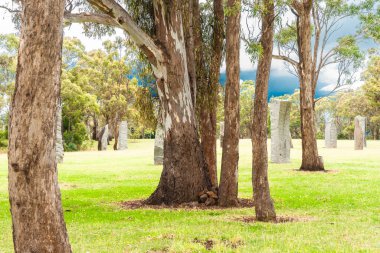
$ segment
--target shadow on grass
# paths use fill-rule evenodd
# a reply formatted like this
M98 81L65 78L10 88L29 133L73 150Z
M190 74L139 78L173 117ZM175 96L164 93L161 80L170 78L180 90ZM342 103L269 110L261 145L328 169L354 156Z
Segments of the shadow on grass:
M183 210L216 210L214 209L220 210L233 209L252 208L254 207L254 203L252 199L239 199L239 205L235 207L221 207L216 205L208 206L203 203L200 203L196 201L193 202L174 205L164 205L166 204L158 205L151 205L145 204L144 200L136 200L121 202L120 204L122 208L127 210L140 209L160 209Z
M273 223L277 224L281 223L300 222L305 222L313 220L313 218L311 217L300 217L282 216L277 216L276 219L276 221L272 221L269 223ZM259 222L261 221L257 221L255 216L244 216L242 217L238 217L233 219L234 221L238 221L246 223L252 223Z

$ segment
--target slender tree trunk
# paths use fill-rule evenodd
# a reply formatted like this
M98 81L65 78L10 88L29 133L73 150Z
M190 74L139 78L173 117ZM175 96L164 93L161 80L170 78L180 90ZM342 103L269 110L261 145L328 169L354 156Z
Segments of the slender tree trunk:
M193 105L197 104L196 103L196 92L197 88L196 69L194 43L193 20L193 5L192 0L180 0L182 7L182 16L184 31L185 43L187 59L188 72Z
M9 130L8 173L10 203L13 226L13 239L15 252L29 253L34 252L71 252L69 241L63 217L60 192L57 177L57 166L55 157L56 135L56 112L60 89L61 55L63 32L63 24L64 0L24 0L22 6L21 39L18 55L18 60L15 90L12 101Z
M265 11L262 15L262 33L260 43L263 49L263 53L260 57L257 70L255 91L252 138L252 154L253 158L252 167L252 177L254 193L254 201L255 205L256 219L260 221L276 221L276 215L272 199L271 200L268 178L268 163L267 140L268 91L268 84L272 59L274 28L274 2L267 0L269 1L265 1Z
M113 130L114 134L114 143L113 148L114 150L118 150L118 146L119 132L119 123L121 122L116 121L116 124L115 122Z
M156 190L147 201L147 203L154 204L174 204L198 200L198 193L203 190L211 187L208 169L202 154L196 126L194 108L192 100L189 77L188 72L186 50L183 31L182 22L180 1L172 1L156 0L154 3L157 39L164 50L167 61L163 62L155 71L157 79L158 92L160 97L161 102L165 134L164 141L164 159L163 170L159 184Z
M205 159L209 169L210 173L211 182L214 187L218 186L217 167L216 140L217 140L216 129L216 116L220 70L223 50L224 30L224 13L222 0L214 0L213 5L214 11L213 43L211 61L209 64L209 72L206 71L204 56L204 49L202 37L200 10L198 0L193 0L193 11L194 40L197 75L197 89L199 94L197 98L197 104L199 115L199 122L201 138L201 144Z
M93 129L92 138L93 140L97 140L98 130L98 121L96 117L97 116L93 116L93 120L94 124Z
M302 164L300 170L313 171L317 171L324 170L324 167L322 159L318 154L317 142L316 140L314 106L313 92L312 75L311 39L311 28L310 15L313 1L309 0L301 4L300 2L297 10L298 14L298 22L297 26L298 32L299 55L300 61L299 65L300 81L300 99L301 121L302 149Z
M221 177L219 192L219 204L222 206L234 206L238 205L238 172L239 150L239 125L240 117L239 113L240 73L239 55L240 43L240 0L227 0L227 7L232 10L227 17L226 35L226 70L227 78L225 90L225 101L224 105L225 111L225 117L224 124L225 130L223 142Z

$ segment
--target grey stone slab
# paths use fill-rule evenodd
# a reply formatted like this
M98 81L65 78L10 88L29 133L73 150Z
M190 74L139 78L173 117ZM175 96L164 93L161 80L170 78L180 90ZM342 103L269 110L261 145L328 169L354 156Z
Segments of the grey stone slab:
M157 165L161 165L163 164L164 152L164 132L163 125L160 123L158 123L156 129L155 135L154 150L154 164Z
M335 122L335 120L330 118L325 120L325 147L328 148L337 148L337 128Z
M356 150L362 150L366 145L366 139L365 135L366 131L366 118L361 116L356 116L354 120L354 127L355 127L354 131L355 149Z
M276 163L286 163L290 162L290 155L291 139L289 134L290 124L290 117L291 103L290 101L272 100L270 104L271 131L271 162Z
M107 150L108 143L109 131L108 124L101 129L101 130L98 137L98 150L101 151Z
M119 128L118 145L118 150L126 150L128 147L128 122L126 121L122 121L121 123L120 121Z
M62 163L63 161L64 155L64 151L62 133L62 107L60 103L57 108L57 120L56 139L56 157L57 163Z

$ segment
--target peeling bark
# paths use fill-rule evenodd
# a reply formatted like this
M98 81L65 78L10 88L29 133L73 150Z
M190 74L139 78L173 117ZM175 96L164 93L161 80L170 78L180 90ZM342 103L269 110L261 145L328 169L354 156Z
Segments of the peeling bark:
M13 228L14 252L66 252L71 252L69 241L63 217L60 192L57 177L57 165L55 157L56 133L56 113L60 90L61 56L63 33L63 22L64 0L24 0L22 6L22 17L20 42L15 89L12 101L9 129L8 171L9 195Z
M158 91L162 108L162 116L164 124L164 155L163 170L158 187L146 202L152 204L174 204L193 201L197 200L199 192L203 190L211 187L207 165L204 160L200 145L196 128L195 116L191 93L186 51L182 21L180 1L171 1L171 3L161 0L156 0L154 5L157 39L164 50L166 54L167 60L161 67L160 71L163 75L157 81Z
M197 200L197 194L204 189L211 187L208 168L202 153L196 127L195 117L190 78L192 71L189 69L187 51L185 39L185 34L182 16L182 5L184 0L169 1L163 0L154 0L155 26L156 35L154 39L141 30L133 21L128 13L115 0L87 0L91 5L114 20L125 31L129 34L131 38L147 57L152 66L157 82L158 91L161 103L163 124L165 133L164 144L164 162L160 182L156 190L146 202L152 204L174 204L193 201Z
M227 16L226 36L226 70L227 78L225 90L225 101L224 105L225 111L225 118L224 123L225 131L223 141L221 176L219 191L219 204L222 206L234 206L238 205L238 172L239 150L239 127L240 117L239 113L240 77L240 67L239 60L240 56L239 52L240 46L240 8L233 8L240 4L240 0L228 0L227 7L235 10Z
M255 205L256 219L260 221L276 221L276 215L272 199L271 198L268 179L268 163L267 140L267 126L268 104L268 85L272 58L274 29L274 3L266 0L265 5L267 11L262 14L262 33L260 43L263 49L263 53L259 59L256 80L253 116L252 130L252 181L254 192L254 201Z

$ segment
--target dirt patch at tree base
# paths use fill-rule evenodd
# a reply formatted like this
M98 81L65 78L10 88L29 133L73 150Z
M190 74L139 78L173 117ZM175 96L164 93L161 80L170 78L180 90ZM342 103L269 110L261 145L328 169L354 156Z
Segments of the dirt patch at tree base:
M282 216L277 216L276 219L276 221L270 221L270 223L280 224L281 223L300 222L305 222L313 220L313 218L311 217L300 217ZM257 221L255 216L244 216L242 217L238 217L233 220L243 222L245 223L249 223L260 222L262 221Z
M122 208L127 210L140 209L175 209L182 210L180 209L189 210L204 210L227 209L235 209L248 208L252 208L254 207L254 203L252 199L239 199L239 205L235 207L221 207L216 205L208 206L204 203L200 203L196 201L194 202L180 204L172 205L167 205L163 204L159 205L151 205L145 204L144 200L134 200L122 202L120 204Z
M311 171L296 169L292 169L292 171L304 173L321 173L336 174L341 172L338 170L325 170Z

